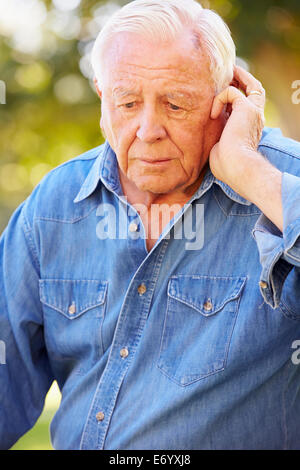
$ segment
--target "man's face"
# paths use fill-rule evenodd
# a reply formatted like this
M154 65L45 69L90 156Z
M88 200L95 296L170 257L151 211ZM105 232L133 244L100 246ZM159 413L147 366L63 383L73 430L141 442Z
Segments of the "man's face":
M121 181L128 181L140 190L158 194L165 194L186 189L196 182L206 162L212 147L219 139L224 124L223 120L213 121L209 118L215 92L207 58L200 50L195 48L191 34L188 32L175 41L167 43L152 43L133 33L119 33L109 45L104 56L102 81L100 94L102 101L102 109L101 126L111 146L116 154L120 170Z

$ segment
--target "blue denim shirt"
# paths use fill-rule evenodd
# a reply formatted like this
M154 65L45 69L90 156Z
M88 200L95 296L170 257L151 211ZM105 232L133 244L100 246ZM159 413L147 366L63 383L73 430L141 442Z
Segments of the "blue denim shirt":
M295 345L300 338L300 144L282 137L279 130L265 129L259 150L283 172L282 198L284 213L283 234L255 207L213 176L209 168L199 189L167 226L150 252L146 249L143 225L138 213L127 203L120 186L115 155L107 143L63 164L49 173L14 214L1 238L0 340L5 346L5 359L0 366L0 448L8 448L35 423L42 410L45 395L55 378L63 395L61 404L51 424L51 439L56 449L300 449L300 360ZM183 236L184 220L189 228Z

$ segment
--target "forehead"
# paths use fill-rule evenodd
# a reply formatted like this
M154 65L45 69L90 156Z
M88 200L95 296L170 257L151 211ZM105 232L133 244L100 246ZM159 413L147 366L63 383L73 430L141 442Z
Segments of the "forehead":
M164 84L175 85L186 88L193 87L213 87L209 65L209 60L207 56L203 51L201 47L195 47L195 42L192 34L190 31L171 42L150 41L135 33L118 33L107 46L103 57L102 68L102 79L103 85L113 88L118 84L127 82L139 86L144 83L149 82L153 84Z

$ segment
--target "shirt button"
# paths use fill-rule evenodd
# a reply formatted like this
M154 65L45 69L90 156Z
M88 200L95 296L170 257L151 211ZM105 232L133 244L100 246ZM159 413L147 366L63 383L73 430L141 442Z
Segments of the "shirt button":
M147 289L145 285L143 284L142 284L138 287L138 291L139 295L143 295L146 291Z
M261 282L260 280L259 285L262 289L266 289L268 286L266 282L262 281Z
M129 227L129 231L132 232L136 232L138 229L138 227L136 223L132 222L133 223L130 223Z
M99 422L104 420L104 414L103 412L98 412L96 415L97 422L98 420Z
M68 310L69 314L73 315L73 313L74 315L76 311L76 307L75 304L73 304L69 306Z
M122 358L126 358L129 354L129 352L127 348L122 348L120 351L120 355Z
M213 307L213 306L210 300L208 300L208 301L204 303L204 309L207 311L211 311Z

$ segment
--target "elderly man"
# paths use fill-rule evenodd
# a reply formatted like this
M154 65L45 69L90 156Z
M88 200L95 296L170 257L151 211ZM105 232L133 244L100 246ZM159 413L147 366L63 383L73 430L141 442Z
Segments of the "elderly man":
M42 409L44 397L55 378L62 392L62 403L51 424L52 444L58 449L300 449L300 374L298 349L300 342L300 144L282 137L279 130L263 129L264 88L253 76L235 65L235 49L229 32L220 17L191 0L137 0L126 5L108 22L95 42L92 58L95 74L95 83L102 102L101 126L107 139L105 144L51 171L13 216L1 240L1 263L0 338L6 345L6 364L0 365L0 447L7 448L34 424Z

